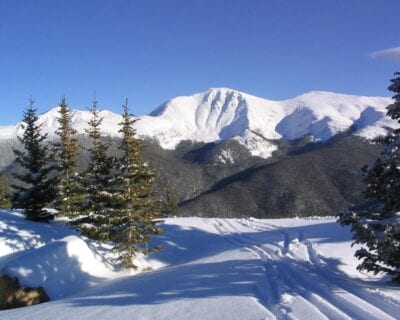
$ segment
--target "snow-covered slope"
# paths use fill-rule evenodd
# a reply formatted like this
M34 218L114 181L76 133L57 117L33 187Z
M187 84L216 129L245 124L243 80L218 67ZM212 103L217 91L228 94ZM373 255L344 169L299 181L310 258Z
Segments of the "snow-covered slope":
M84 239L75 231L63 222L59 220L48 224L31 222L24 219L20 213L0 211L0 273L5 273L10 276L18 278L23 285L34 287L43 286L51 299L58 299L68 295L74 294L110 279L125 276L130 273L124 272L116 272L106 263L105 257L112 257L100 246L95 242Z
M118 125L122 119L121 115L106 110L100 111L100 116L104 118L102 126L102 131L105 135L116 136L118 135ZM42 125L42 132L49 135L50 137L55 135L55 132L58 126L57 118L59 115L59 108L57 107L39 116L39 121ZM88 128L88 122L90 119L91 115L89 111L73 110L72 122L73 127L80 133L85 133L85 129ZM11 139L23 134L23 129L20 122L18 124L11 126L0 126L0 139Z
M326 92L312 92L284 101L273 101L257 97L234 90L225 88L217 88L189 96L177 97L163 104L149 115L141 117L136 123L138 134L156 140L163 148L174 149L181 141L188 140L196 142L217 142L227 139L235 139L248 148L253 155L268 158L277 147L272 140L280 139L293 140L309 135L316 141L324 141L338 133L354 127L355 134L370 139L386 132L384 127L396 127L397 123L386 117L386 106L391 103L391 99L382 97L367 97L338 94ZM118 136L118 124L122 118L118 115L108 111L103 111L104 120L103 127L104 134ZM50 135L54 134L56 126L57 109L53 109L39 117L44 125L44 131ZM74 126L79 132L83 133L90 115L87 111L75 111L73 119ZM0 127L0 138L10 138L21 133L20 125Z
M281 101L267 100L237 91L224 88L219 88L186 97L180 97L170 100L153 112L150 116L144 117L138 123L139 133L156 138L164 148L174 148L180 141L185 140L212 142L231 138L236 139L247 147L253 155L268 158L276 148L272 141L281 138L288 140L297 139L310 134L315 141L323 141L342 131L354 126L356 130L355 134L371 139L386 132L383 127L395 127L396 123L385 117L387 105L391 103L391 98L375 97L364 97L330 93L326 92L311 92L289 100Z
M30 307L1 311L0 319L85 319L89 320L118 319L203 319L207 320L234 319L240 320L257 319L397 319L400 308L400 291L381 277L356 271L357 260L353 256L355 248L351 246L351 234L349 228L343 228L331 218L285 219L232 219L172 218L165 221L166 232L157 239L165 245L164 250L150 258L149 262L159 270L122 276L110 272L97 256L95 247L88 245L88 241L76 235L64 236L72 233L59 221L44 224L26 221L20 215L10 212L0 212L0 268L18 275L24 285L42 285L51 296L50 302Z

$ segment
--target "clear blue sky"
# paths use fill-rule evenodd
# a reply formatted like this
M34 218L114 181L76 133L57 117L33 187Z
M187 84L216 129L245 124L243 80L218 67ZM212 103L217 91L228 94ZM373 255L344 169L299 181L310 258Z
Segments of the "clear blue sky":
M126 1L118 0L0 0L0 125L18 122L30 96L35 98L40 113L56 105L64 93L72 106L82 109L90 105L94 90L102 107L119 112L126 95L130 100L132 111L138 115L147 113L168 99L180 95L188 95L213 87L229 87L270 99L289 98L307 91L320 90L366 95L390 95L386 89L393 72L399 70L400 56L399 0L159 0Z

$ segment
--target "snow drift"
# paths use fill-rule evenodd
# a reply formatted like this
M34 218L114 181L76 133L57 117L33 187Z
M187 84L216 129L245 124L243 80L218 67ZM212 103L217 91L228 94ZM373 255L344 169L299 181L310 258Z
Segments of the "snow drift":
M230 319L234 320L261 319L397 319L400 306L399 289L386 282L384 277L358 272L356 268L357 261L353 256L355 249L351 247L351 234L348 228L343 228L331 218L275 219L224 219L182 218L166 219L165 225L166 233L156 239L166 246L161 253L151 256L149 260L158 270L116 277L107 270L107 266L97 256L95 249L59 221L46 224L25 221L21 215L10 212L0 212L1 222L0 235L2 241L13 240L0 250L0 266L9 270L15 270L24 280L42 284L47 292L52 292L53 301L31 307L9 310L0 312L0 319L54 319L151 319ZM34 236L38 239L37 248L26 246ZM77 278L69 278L72 273Z
M46 223L31 222L24 219L21 214L14 212L0 212L0 260L1 272L18 279L23 286L34 287L43 286L51 299L59 298L80 292L80 291L101 283L112 278L127 275L127 272L115 272L106 261L101 249L96 243L80 237L76 232L61 221Z
M52 299L64 297L88 288L114 276L115 272L107 268L88 246L88 244L78 236L71 235L61 239L57 240L35 250L31 250L16 258L6 265L3 270L7 275L18 278L23 285L31 287L37 287L41 286L45 288L48 295Z

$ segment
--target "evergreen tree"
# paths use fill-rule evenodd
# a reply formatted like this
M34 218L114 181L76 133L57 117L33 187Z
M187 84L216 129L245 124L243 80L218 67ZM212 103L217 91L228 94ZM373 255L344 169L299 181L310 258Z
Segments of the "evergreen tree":
M59 139L54 145L55 158L59 175L58 177L56 206L60 211L63 214L73 219L77 214L79 201L82 201L82 196L80 183L78 173L78 160L79 148L77 134L76 130L71 127L71 110L66 102L65 96L63 97L59 106L59 115L57 119L59 125L56 134L59 138Z
M170 217L177 216L179 212L179 207L176 198L173 193L171 188L170 183L167 183L165 196L165 200L162 205L163 210L162 211L162 215L166 217Z
M142 147L141 142L137 139L135 130L133 126L135 121L129 113L127 101L124 107L123 119L120 130L122 137L120 148L121 156L118 161L118 167L119 175L118 180L120 187L118 198L119 207L113 216L112 223L113 228L111 240L115 242L115 249L118 253L121 264L127 268L136 268L133 262L133 258L138 251L146 254L162 249L158 246L149 248L148 244L152 235L160 234L162 231L157 225L159 222L160 212L158 204L154 197L153 187L155 174L148 165L142 163L141 156Z
M86 218L80 222L79 227L84 234L90 238L105 241L109 240L110 234L110 219L114 209L114 192L113 188L114 184L112 172L114 164L114 158L107 155L109 144L102 141L100 128L103 120L97 107L97 101L94 99L92 108L90 110L91 114L91 118L88 123L89 127L86 131L91 141L91 146L87 149L90 154L89 164L87 169L83 174L82 184L83 186L83 194L86 200L81 205L82 213L86 213Z
M371 271L376 274L382 272L391 275L394 281L400 281L400 129L396 129L375 141L384 145L384 149L379 158L371 165L363 168L365 187L364 196L368 201L368 205L363 207L354 207L340 214L339 221L342 225L351 225L354 233L354 243L365 245L360 249L356 251L356 257L362 260L357 269ZM395 73L395 77L388 89L396 94L392 97L395 102L387 107L387 115L400 123L400 73Z
M10 194L10 183L8 178L4 176L2 177L0 177L0 207L3 208L9 208L11 207Z
M44 209L46 206L54 200L55 190L55 178L49 175L54 168L51 159L48 146L45 142L47 135L41 134L41 126L38 122L38 118L34 105L34 101L30 99L30 105L24 112L22 129L24 129L23 137L17 137L23 147L23 151L14 149L14 153L16 157L16 161L23 169L23 174L14 174L14 177L22 183L13 186L15 192L12 199L12 207L19 208L25 209L24 212L27 219L35 221L42 221L46 222L53 219L53 215Z

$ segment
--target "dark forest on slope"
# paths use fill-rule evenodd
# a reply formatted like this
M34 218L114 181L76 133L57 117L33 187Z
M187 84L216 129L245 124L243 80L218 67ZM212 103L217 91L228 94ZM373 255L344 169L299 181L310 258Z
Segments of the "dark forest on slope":
M296 142L275 141L279 148L270 159L263 159L251 156L247 149L234 140L226 140L219 144L196 144L189 142L183 142L174 150L164 150L155 142L147 141L143 156L158 171L158 186L161 196L165 196L167 185L175 195L180 205L179 214L184 216L225 217L241 217L245 216L264 217L283 217L325 215L335 215L350 204L360 202L360 192L363 188L360 168L377 157L381 147L349 134L341 134L324 143L311 143L305 138ZM0 143L0 162L3 174L11 177L11 172L19 170L13 162L12 147L16 145L16 141L8 140ZM228 151L234 163L222 163L219 156L223 150ZM80 156L80 166L85 167L87 163L87 155L84 150ZM117 141L110 138L104 138L112 142L111 153L116 152L115 146ZM84 147L87 143L87 138L81 134L80 141Z

